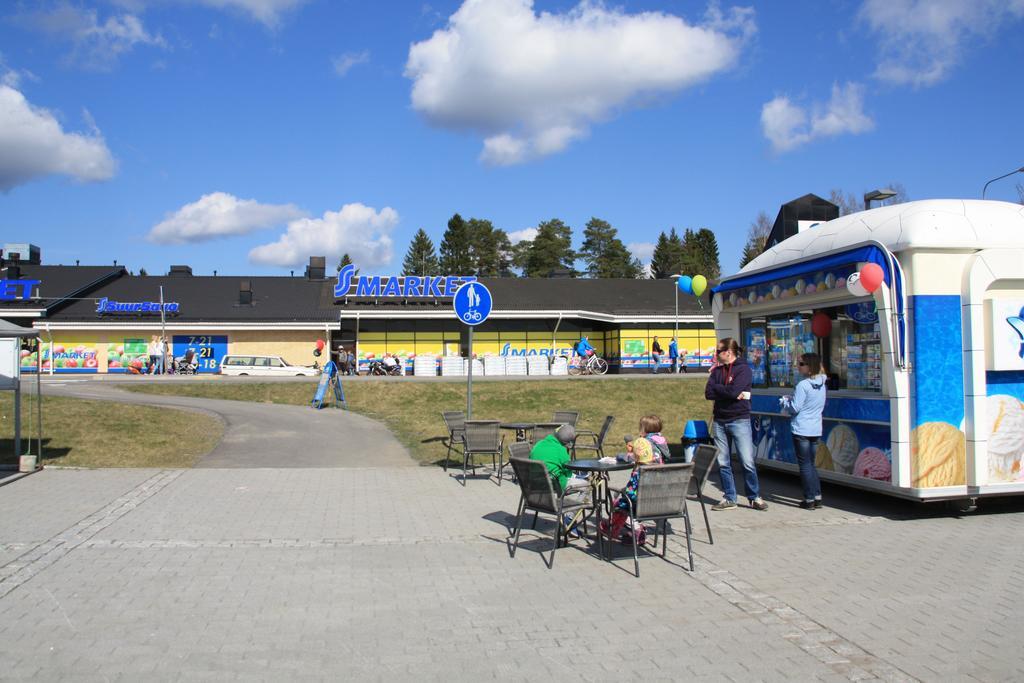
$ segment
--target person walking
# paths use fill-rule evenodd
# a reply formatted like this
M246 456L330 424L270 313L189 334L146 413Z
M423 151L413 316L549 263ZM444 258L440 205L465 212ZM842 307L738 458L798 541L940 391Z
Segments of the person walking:
M733 446L738 451L745 474L745 489L751 508L761 511L767 510L767 505L761 497L755 462L750 419L750 404L752 381L752 369L741 356L741 350L735 339L727 337L718 342L716 349L717 364L711 369L705 391L706 400L713 400L713 435L716 447L724 499L711 508L718 511L735 509L737 495L731 463L731 454Z
M820 481L815 465L816 449L822 433L822 415L826 400L827 390L826 386L827 376L822 370L820 355L812 353L801 354L797 369L804 378L798 383L792 396L784 396L780 398L781 408L792 416L791 427L792 437L803 490L803 499L799 506L804 509L815 509L821 507L822 503Z
M669 354L671 366L671 372L675 374L679 374L679 357L677 339L673 337L669 345Z
M161 349L160 344L156 335L153 335L147 347L147 354L149 358L149 365L148 374L160 374L159 364L161 356Z
M348 367L348 371L349 375L358 375L358 368L355 353L350 349L347 353Z
M166 337L161 337L160 345L161 353L161 362L163 374L169 374L171 371L171 367L169 362L170 354L169 356L170 350L168 341Z
M652 367L651 374L657 374L660 366L661 358L664 353L657 336L654 336L652 344L652 349L651 353L652 359Z

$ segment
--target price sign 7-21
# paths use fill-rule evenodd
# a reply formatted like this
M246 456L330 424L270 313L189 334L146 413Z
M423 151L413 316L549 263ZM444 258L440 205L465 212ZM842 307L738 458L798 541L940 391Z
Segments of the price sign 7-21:
M183 357L190 348L195 352L195 361L198 366L198 373L218 373L219 363L227 352L227 335L174 335L173 340L173 354L177 357Z

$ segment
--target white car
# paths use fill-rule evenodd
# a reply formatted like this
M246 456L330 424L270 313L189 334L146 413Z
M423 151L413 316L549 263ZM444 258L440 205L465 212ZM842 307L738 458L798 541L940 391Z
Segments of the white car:
M259 376L315 376L319 374L319 370L312 367L290 365L279 356L233 355L225 355L220 364L219 373L225 375L244 376L248 375Z

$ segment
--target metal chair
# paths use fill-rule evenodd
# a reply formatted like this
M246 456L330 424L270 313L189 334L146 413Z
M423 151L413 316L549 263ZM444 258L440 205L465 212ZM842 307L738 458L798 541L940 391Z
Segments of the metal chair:
M694 468L692 463L676 464L640 467L635 507L631 500L619 489L611 489L624 498L629 504L632 523L655 521L655 537L652 545L657 548L657 530L661 528L662 544L661 557L665 557L667 543L666 524L668 519L683 517L685 524L685 531L690 571L694 569L691 538L691 526L686 503ZM632 544L636 576L639 578L638 545L634 540Z
M532 430L530 442L534 444L548 436L554 434L561 425L566 423L554 422L549 423L537 423Z
M529 459L532 446L529 442L523 441L518 441L509 444L507 448L509 459L504 464L499 461L498 478L498 484L501 485L503 469L510 464L513 458Z
M576 460L576 451L580 449L585 450L593 450L598 457L604 457L603 448L603 443L615 419L614 416L606 416L599 432L596 433L591 430L579 430L576 432L577 440L572 449L572 457ZM582 443L578 443L581 437L593 438L594 444Z
M500 420L465 420L463 476L462 481L464 487L467 476L467 470L472 468L475 476L476 462L471 462L475 455L492 455L492 468L496 469L503 447L503 436L500 432Z
M714 543L709 521L707 509L703 494L703 489L713 467L717 461L717 449L714 445L701 444L696 447L693 460L694 470L693 480L695 485L695 493L702 509L710 544Z
M579 417L579 410L575 411L555 411L553 415L552 422L560 424L571 424L574 428L577 424Z
M592 510L595 502L574 491L568 496L565 490L556 494L554 484L545 464L541 461L512 457L510 461L521 488L521 496L517 512L513 546L511 552L513 559L517 549L524 516L528 512L532 511L536 514L543 513L555 516L556 525L550 559L546 564L550 570L553 566L554 554L558 547L569 542L568 531L564 521L567 513L574 513L579 510ZM586 517L584 517L584 533L586 533Z
M449 433L447 446L448 448L443 466L444 471L447 471L448 463L453 447L457 444L464 449L465 425L466 412L458 411L446 411L442 413L442 418Z

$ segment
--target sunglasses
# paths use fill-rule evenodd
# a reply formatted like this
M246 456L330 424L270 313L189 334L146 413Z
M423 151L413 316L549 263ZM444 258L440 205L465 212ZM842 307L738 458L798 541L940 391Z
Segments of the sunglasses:
M806 363L802 361L798 362L799 367L800 366L807 366L807 363Z

